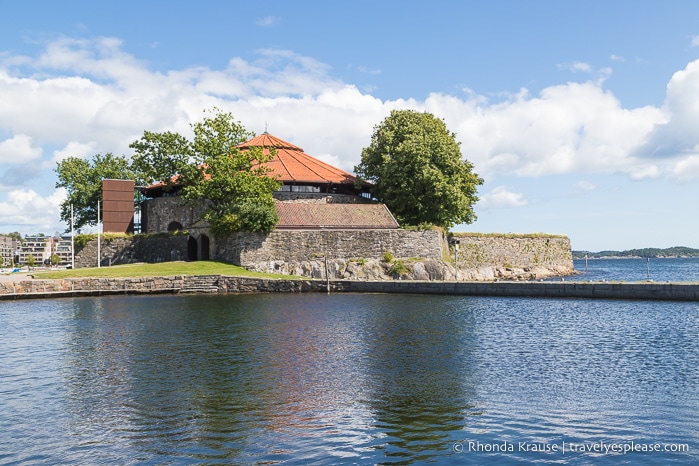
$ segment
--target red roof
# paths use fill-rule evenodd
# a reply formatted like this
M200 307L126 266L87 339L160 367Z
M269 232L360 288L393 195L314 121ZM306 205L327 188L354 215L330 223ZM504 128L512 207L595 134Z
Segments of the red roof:
M400 227L386 206L382 204L349 204L331 203L321 204L276 202L276 208L280 218L276 228L284 229L395 229Z
M301 148L265 132L258 136L238 146L242 150L252 147L263 147L263 153L269 154L269 148L276 148L275 158L265 165L272 169L270 176L277 176L280 181L287 183L355 184L356 177L351 174L317 159L305 153Z

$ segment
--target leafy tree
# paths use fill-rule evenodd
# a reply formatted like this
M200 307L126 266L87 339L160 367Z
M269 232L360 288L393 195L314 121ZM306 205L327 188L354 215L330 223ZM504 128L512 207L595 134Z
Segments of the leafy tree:
M3 235L11 238L22 245L24 242L24 240L19 232L15 231L16 232L11 232Z
M198 204L203 202L206 206L204 216L215 236L222 236L241 230L267 233L272 230L278 221L278 217L271 192L279 188L280 182L268 176L270 170L262 165L273 158L274 152L266 154L259 148L252 148L242 152L237 146L253 137L254 133L250 132L234 119L231 113L225 113L217 108L206 112L213 114L192 125L194 139L191 145L194 160L202 162L197 165L182 165L176 181L182 186L185 199Z
M370 145L362 150L361 163L354 168L359 177L373 183L372 195L387 206L402 224L411 225L431 224L448 228L460 223L471 223L477 218L472 207L478 201L477 188L484 181L473 172L473 164L463 159L455 134L448 131L443 121L426 112L422 113L409 110L395 110L380 124L375 126Z
M0 266L1 268L4 264L4 259L1 255L0 257Z
M32 254L28 254L26 258L26 263L29 267L33 267L36 266L36 259L34 255Z
M75 228L80 228L86 225L97 225L97 207L102 195L102 179L131 179L137 182L141 180L131 168L128 160L122 156L114 156L111 152L104 155L96 154L90 161L75 157L69 157L58 163L55 170L58 176L57 188L61 187L66 188L69 197L61 203L61 220L66 221L70 226L71 204L73 205L75 221Z
M244 152L234 147L230 153L210 156L200 167L199 181L185 186L185 198L194 202L206 202L207 207L204 216L211 226L212 233L217 236L224 236L238 230L268 232L275 226L278 220L272 193L281 184L275 179L266 175L270 170L261 164L271 160L272 154L265 155L260 148L252 148Z
M136 152L133 158L133 169L149 181L165 181L167 190L176 186L180 188L184 198L194 204L204 203L206 207L204 216L216 236L222 236L239 230L268 232L276 225L278 218L271 193L279 187L279 182L267 176L270 171L261 165L271 159L274 153L265 155L261 150L253 149L242 152L236 147L255 135L233 118L232 113L226 113L218 108L204 111L210 115L191 125L195 137L191 142L177 133L156 133L145 131L143 137L130 145Z
M168 132L158 133L145 131L140 140L135 141L128 146L136 151L132 158L132 169L142 177L146 185L161 181L165 182L167 190L171 189L175 181L175 176L183 172L191 164L202 163L195 156L194 150L191 142L178 133Z
M58 265L61 261L61 257L57 254L55 254L55 253L51 255L49 261L52 266Z
M206 110L205 113L211 113L214 117L205 117L202 122L192 123L192 127L194 134L194 143L193 141L194 152L202 161L208 158L225 154L231 154L237 151L237 146L255 136L253 132L248 131L239 121L236 121L231 113L224 113L218 108L215 107L211 110Z

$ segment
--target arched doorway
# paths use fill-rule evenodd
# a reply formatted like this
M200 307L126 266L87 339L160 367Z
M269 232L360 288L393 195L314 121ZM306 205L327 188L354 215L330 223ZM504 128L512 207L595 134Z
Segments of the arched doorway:
M187 260L194 261L198 260L198 246L197 241L194 237L190 235L187 242Z
M209 242L210 244L209 237L206 235L201 234L200 239L200 256L201 260L209 260L210 256L209 249L210 247Z
M174 221L168 225L168 232L179 231L183 229L183 227L181 223Z

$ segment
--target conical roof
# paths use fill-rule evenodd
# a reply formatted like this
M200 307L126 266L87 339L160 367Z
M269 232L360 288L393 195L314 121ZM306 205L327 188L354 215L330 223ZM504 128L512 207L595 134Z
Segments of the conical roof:
M262 147L264 153L269 154L270 148L274 148L276 152L274 158L266 164L272 171L269 176L275 176L281 181L287 183L341 184L355 185L356 177L351 174L315 158L307 154L299 147L266 132L238 146L242 151L252 147Z

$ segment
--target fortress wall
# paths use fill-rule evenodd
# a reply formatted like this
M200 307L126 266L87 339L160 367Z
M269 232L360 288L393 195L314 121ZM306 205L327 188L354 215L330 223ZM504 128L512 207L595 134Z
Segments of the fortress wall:
M142 262L152 263L179 260L185 260L187 256L187 243L188 235L183 234L175 235L140 235L117 237L104 236L100 240L101 266L124 264ZM84 247L80 248L76 245L75 268L97 267L98 243L96 238L87 243Z
M242 232L223 238L211 238L209 258L243 266L251 270L319 278L325 277L361 280L390 280L398 278L391 270L391 264L382 261L384 254L389 251L395 260L404 261L409 270L401 279L430 280L530 280L553 276L567 275L574 272L570 242L567 237L547 235L458 234L454 237L460 241L456 261L459 270L454 270L454 248L448 249L442 233L436 230L417 231L399 230L275 230L268 235ZM101 253L101 266L138 262L157 262L188 259L188 241L198 241L207 230L193 229L189 233L148 235L137 235L132 237L102 238ZM95 267L97 258L97 243L94 239L76 254L76 267Z
M464 269L475 269L483 267L568 267L573 270L573 261L570 240L564 236L536 234L532 235L457 233L452 237L460 242L457 257L458 267ZM453 248L451 252L453 258Z
M418 258L437 260L442 260L442 236L440 231L414 231L395 229L397 230L274 230L268 235L249 233L239 233L223 240L217 240L214 256L222 260L238 264L246 267L259 262L280 261L298 261L317 260L322 258L339 259L381 259L386 252L391 252L395 258Z

